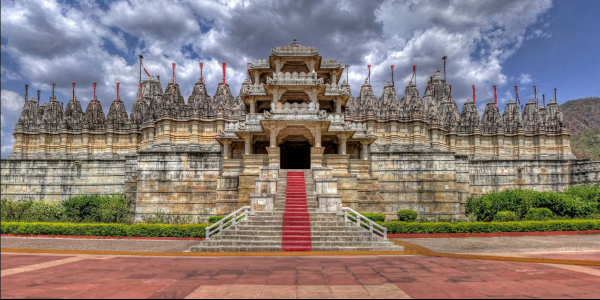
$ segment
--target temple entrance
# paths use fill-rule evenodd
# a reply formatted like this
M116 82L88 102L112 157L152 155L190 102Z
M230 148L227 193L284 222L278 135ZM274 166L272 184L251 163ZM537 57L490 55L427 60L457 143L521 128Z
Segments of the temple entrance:
M286 142L280 145L281 152L280 161L280 169L310 169L311 164L310 157L310 151L311 145L307 142Z

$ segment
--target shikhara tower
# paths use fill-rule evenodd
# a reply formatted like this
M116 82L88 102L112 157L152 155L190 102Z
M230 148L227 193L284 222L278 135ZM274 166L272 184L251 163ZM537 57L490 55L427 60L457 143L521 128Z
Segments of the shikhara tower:
M137 217L159 211L174 214L223 214L251 204L254 210L268 210L277 205L276 196L281 169L305 169L313 182L319 211L334 211L346 206L365 212L383 212L392 217L399 209L411 209L428 218L464 218L464 206L467 196L511 188L559 191L577 182L598 181L599 163L576 160L571 151L569 133L558 106L553 100L543 109L530 99L522 112L513 100L508 103L502 115L494 101L488 102L482 118L471 100L467 100L460 113L445 79L436 74L426 85L422 95L411 81L400 100L393 84L387 83L378 99L367 80L360 88L355 99L342 76L344 69L336 60L323 59L315 48L302 46L295 40L291 45L272 49L269 57L249 64L249 76L235 98L224 78L211 98L203 77L199 78L186 102L175 79L164 88L153 75L144 80L128 117L121 98L113 101L106 116L98 99L91 100L84 110L75 97L68 102L64 111L56 97L41 106L32 98L27 100L14 132L15 142L11 156L2 162L2 197L12 200L42 199L59 201L79 194L125 193L135 204Z

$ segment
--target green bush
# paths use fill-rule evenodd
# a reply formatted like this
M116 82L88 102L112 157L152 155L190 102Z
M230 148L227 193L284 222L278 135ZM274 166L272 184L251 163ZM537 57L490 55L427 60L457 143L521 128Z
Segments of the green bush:
M65 214L68 221L75 222L90 222L113 223L126 223L131 221L130 205L129 201L125 199L124 195L81 195L69 199L61 203L65 209Z
M400 221L411 222L417 220L418 216L418 213L414 211L410 210L401 210L397 212L398 220Z
M49 201L45 201L41 200L39 201L33 201L27 210L23 214L21 218L22 221L37 222L59 222L64 220L65 215L65 211L63 207L60 203Z
M436 223L402 222L397 221L391 222L377 222L381 225L387 228L389 234L422 233L483 233L506 232L535 232L558 231L577 231L600 230L600 220L551 220L547 221L531 221L509 222L466 222L453 224L444 222Z
M62 221L64 218L64 209L60 203L49 201L33 201L13 202L2 198L1 203L2 221L28 221L33 222L37 221L42 222L53 222Z
M547 208L530 208L524 218L527 220L531 220L540 221L549 220L553 218L553 214L551 210Z
M499 212L495 215L494 220L496 222L505 222L518 221L518 218L515 213L514 213L510 211L502 211L500 212Z
M599 185L592 186L588 185L571 187L562 193L550 192L539 192L531 190L507 190L500 192L489 193L478 197L469 197L467 201L466 211L466 215L481 221L491 221L499 211L511 211L515 213L517 217L522 218L526 215L530 208L548 208L557 216L561 218L587 218L592 215L600 212L600 196Z
M35 222L31 223L25 222L2 222L0 228L1 234L36 235L63 235L86 236L136 237L169 237L200 238L205 237L205 229L210 224L192 224L180 225L158 224L149 224L137 223L129 225L116 223L117 224L93 223L47 223Z
M213 224L218 222L222 220L225 216L210 216L208 219L208 223L209 223Z

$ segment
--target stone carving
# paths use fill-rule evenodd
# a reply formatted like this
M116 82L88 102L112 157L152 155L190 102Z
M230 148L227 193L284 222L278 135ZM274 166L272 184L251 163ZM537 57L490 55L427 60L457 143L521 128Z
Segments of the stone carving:
M511 98L505 108L504 113L502 117L505 131L512 134L517 133L519 129L522 129L523 123L521 113L519 108L516 102Z
M443 119L444 129L448 131L456 130L456 127L459 125L460 115L458 108L455 101L453 100L452 95L449 95L442 103L440 106L440 113Z
M523 116L523 125L525 133L532 134L540 133L538 132L543 128L543 121L541 116L539 112L539 109L537 105L534 100L530 98L524 109Z
M482 132L487 133L494 133L500 130L504 130L503 126L502 117L499 111L498 107L495 103L493 99L489 99L491 100L486 104L486 108L481 121L480 127Z
M39 113L37 101L32 97L26 101L23 107L20 117L15 126L15 130L21 130L27 132L35 131L39 130L39 127L41 118Z
M75 99L71 99L73 100L69 101L66 107L64 115L65 122L65 126L67 130L78 131L82 130L83 111L82 110L81 103Z
M63 127L64 123L63 122L63 118L64 116L62 106L56 98L52 98L48 104L44 108L42 118L43 121L42 124L47 131L52 132L56 132L60 131Z
M480 128L480 121L476 106L470 99L467 99L467 102L464 104L460 119L458 130L460 132L474 132L475 130Z
M92 131L99 130L105 130L106 128L105 126L106 120L101 104L97 99L92 99L94 100L90 101L86 109L86 111L83 117L83 129L92 130Z
M562 131L565 127L563 121L563 117L562 113L559 108L558 104L551 98L549 103L546 109L546 131L553 133L558 133Z
M128 118L126 109L121 99L116 99L112 103L107 116L107 120L106 124L110 126L115 130L125 130L129 129L130 123Z

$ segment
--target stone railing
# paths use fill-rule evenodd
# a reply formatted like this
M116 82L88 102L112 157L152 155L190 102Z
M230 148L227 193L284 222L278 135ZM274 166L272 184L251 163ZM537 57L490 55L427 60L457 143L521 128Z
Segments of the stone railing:
M218 222L206 228L206 240L210 240L211 236L222 233L224 229L234 226L243 221L247 219L250 211L250 206L244 206L239 209L231 214L225 217Z
M350 92L348 88L343 88L342 86L334 84L335 85L326 84L326 88L325 93L326 96L349 96L350 94Z
M261 83L261 84L257 86L253 85L246 85L242 86L242 87L240 95L245 96L257 96L266 95L266 90L265 92L264 84Z
M351 222L367 230L373 234L381 236L385 240L387 240L387 228L384 227L376 223L369 219L352 209L347 207L342 207L342 213L346 222Z
M273 73L273 78L267 77L267 85L324 85L324 78L317 78L316 74L310 73L305 73L303 72L299 73L295 72L291 73L287 72L286 73L281 72L277 73Z
M278 56L317 56L319 55L319 51L314 49L314 47L306 47L298 45L296 46L290 46L292 45L288 46L276 47L275 49L271 49L271 55Z
M320 67L323 69L324 68L342 68L342 63L334 59L330 59L328 60L322 60L321 63Z
M256 59L254 63L250 63L249 68L252 69L266 69L270 68L270 65L268 60L266 59L259 60L261 59L257 60Z

